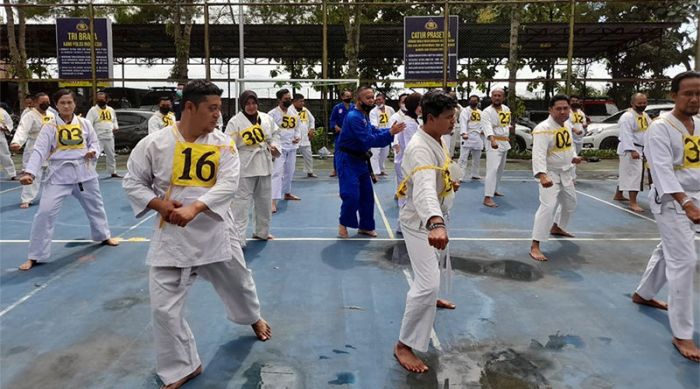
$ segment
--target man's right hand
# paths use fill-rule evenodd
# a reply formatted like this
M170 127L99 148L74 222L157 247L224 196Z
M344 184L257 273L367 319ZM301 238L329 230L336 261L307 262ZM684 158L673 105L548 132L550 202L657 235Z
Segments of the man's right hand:
M694 203L690 202L691 203L688 203L684 209L686 213L686 216L695 224L700 224L700 208L696 207Z
M169 222L170 213L177 208L182 207L182 203L176 200L154 199L149 202L148 207L157 211L161 216L164 221Z
M440 250L444 250L447 246L449 240L446 228L440 227L429 231L428 238L429 245L436 248Z
M33 182L33 178L31 174L27 173L23 173L21 177L19 179L20 184L23 185L31 185Z
M465 133L461 135L462 139L463 139L467 140L469 137L467 133Z
M341 131L341 127L340 127L336 125L335 127L335 131L336 133L340 133Z
M21 149L21 145L20 145L16 143L11 143L10 146L10 150L13 152L17 152Z
M270 151L272 156L276 158L277 158L281 156L281 152L280 151L277 147L270 145L269 148Z
M490 141L492 149L498 149L498 145L496 141L492 140Z
M632 159L636 160L640 159L640 155L639 152L635 151L631 151L631 155Z
M547 174L540 174L539 177L540 183L544 188L548 188L553 186L553 182L552 181L548 176Z
M402 132L405 128L406 127L405 123L401 123L397 122L393 124L390 130L390 132L392 135L396 135L398 133Z

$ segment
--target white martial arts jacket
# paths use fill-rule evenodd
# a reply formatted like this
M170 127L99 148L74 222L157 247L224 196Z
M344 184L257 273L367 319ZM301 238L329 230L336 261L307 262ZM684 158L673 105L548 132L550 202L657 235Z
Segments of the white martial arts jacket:
M494 136L497 143L499 152L506 152L511 149L509 141L509 128L511 124L511 111L506 105L502 104L500 113L491 105L482 111L481 117L484 134L488 142L488 136ZM491 150L490 143L486 149Z
M29 161L24 171L35 176L41 169L44 162L48 160L49 166L48 173L44 176L44 180L53 184L74 184L84 182L98 177L95 167L95 162L100 152L99 142L92 125L85 119L74 114L70 123L65 123L60 116L55 118L55 122L43 125L34 145ZM85 155L90 151L95 151L95 157L89 160L85 159Z
M394 125L394 123L404 123L406 126L403 131L397 133L394 137L394 144L399 144L399 152L396 154L394 159L395 163L401 163L407 147L412 138L419 130L422 125L422 120L419 116L417 120L407 115L401 110L390 118L390 127Z
M394 109L390 106L384 105L384 112L379 107L375 107L370 111L369 115L370 123L378 129L383 129L390 128L390 119L395 113Z
M532 169L534 177L541 172L550 175L553 171L558 177L564 172L570 171L574 166L572 159L576 157L576 152L573 146L571 123L567 120L563 126L559 124L549 115L548 119L542 122L535 127L532 133L533 138L532 161ZM572 182L562 182L566 186ZM568 178L573 181L573 176ZM556 183L557 177L553 177ZM565 176L561 176L563 181Z
M97 105L95 105L87 112L86 118L93 126L97 135L98 139L113 139L113 130L118 128L118 123L116 114L113 108L107 105L104 110Z
M460 118L460 132L461 146L466 148L479 150L483 149L484 145L482 136L483 132L482 111L478 109L473 109L469 106L461 111ZM461 138L462 134L468 134L468 139Z
M572 134L573 142L579 144L583 142L583 138L586 134L586 130L584 126L587 122L587 118L584 112L580 109L575 112L572 108L570 112L569 120L572 126ZM577 135L573 130L581 131L581 135Z
M14 124L10 114L5 110L2 108L0 108L0 127L4 127L7 131L7 132L11 132L14 128ZM1 136L5 136L1 134L0 134Z
M694 136L691 136L685 127L671 112L661 114L658 119L653 122L647 132L645 152L650 167L654 190L651 195L655 197L649 201L652 212L659 213L662 202L673 201L671 194L684 192L696 200L696 205L700 198L700 119L694 117ZM679 203L675 202L678 213L684 213Z
M279 129L270 115L258 111L258 120L256 124L251 124L250 120L241 111L229 120L226 129L226 134L230 136L234 141L239 151L240 159L240 177L251 177L271 175L273 170L273 161L269 146L274 146L281 151Z
M11 142L18 144L21 146L25 144L29 140L36 140L44 124L55 123L55 116L47 110L43 116L38 110L34 108L22 117Z
M160 111L156 111L151 117L148 122L148 128L149 134L153 133L163 128L175 125L176 118L174 112L170 111L167 115L163 115Z
M415 134L405 151L401 166L405 179L399 186L397 196L406 198L406 203L400 208L399 219L402 224L418 230L425 229L429 219L435 216L446 218L454 198L454 193L452 181L458 181L461 177L461 170L456 164L452 162L445 146L420 129Z
M185 142L176 127L167 127L142 139L132 151L127 164L128 171L122 183L136 217L143 217L149 210L148 203L155 198L167 198L180 201L185 206L199 201L207 205L208 210L199 214L183 228L166 222L161 223L158 214L155 220L155 229L151 241L146 261L148 265L187 268L232 259L233 218L230 205L238 185L240 164L237 151L230 137L216 130L200 137L193 143Z
M288 112L299 117L299 128L301 139L299 146L311 146L311 142L308 135L309 131L315 129L315 118L307 108L304 106L300 112L292 105L289 109Z
M286 113L282 111L280 107L278 106L268 112L277 125L279 129L279 136L282 149L287 150L295 150L299 147L299 143L293 143L293 140L297 139L301 139L300 122L298 115L296 115L296 110L292 110L292 106L289 107Z
M617 154L621 156L626 152L631 151L636 151L642 154L645 143L645 133L652 121L645 111L640 116L634 109L630 108L620 117L618 122L619 128L619 142L617 150Z

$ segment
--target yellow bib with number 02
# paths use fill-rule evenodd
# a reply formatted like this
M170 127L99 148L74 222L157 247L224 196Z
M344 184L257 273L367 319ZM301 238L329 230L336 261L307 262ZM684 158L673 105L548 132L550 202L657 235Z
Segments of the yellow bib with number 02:
M297 125L297 119L295 116L285 115L282 117L281 128L288 129L292 129L296 127Z
M504 112L502 111L498 113L499 119L501 126L509 126L511 121L511 112Z
M471 111L470 119L469 119L470 121L479 122L481 121L481 112L477 110L475 111Z
M80 149L85 148L83 136L83 132L79 124L64 124L56 127L57 150L62 150Z
M689 135L685 134L683 139L684 145L683 165L682 169L691 169L700 168L700 135L694 136Z
M106 109L102 109L100 110L99 111L99 121L104 122L111 122L112 120L112 116L110 110Z
M573 115L573 123L576 124L583 124L583 115L577 112L574 112Z
M183 142L177 142L175 148L173 160L173 165L171 183L178 186L201 187L211 187L215 185L221 154L220 147L216 145L202 144Z
M264 132L262 128L258 123L241 131L240 135L246 145L252 146L261 143L265 140L265 136Z
M637 116L636 120L638 128L638 131L644 132L648 129L649 125L647 118L643 115L639 115L641 116Z
M387 113L385 112L381 113L380 112L379 121L379 125L382 126L388 124L389 121L389 117Z
M555 141L553 149L552 148L551 153L557 153L567 151L572 148L572 141L570 133L564 126L554 132L555 137Z

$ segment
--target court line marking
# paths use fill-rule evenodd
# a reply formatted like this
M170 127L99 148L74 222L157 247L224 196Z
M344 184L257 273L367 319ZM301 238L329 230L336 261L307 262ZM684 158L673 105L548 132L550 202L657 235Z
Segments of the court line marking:
M390 224L384 212L376 192L374 192L373 195L375 200L375 204L376 204L390 239L395 239L395 237Z
M430 338L432 342L435 349L441 352L443 351L438 337L433 325L431 328L431 333ZM412 286L413 280L412 276L410 272L407 268L403 268L402 270L407 282L409 286L409 288Z
M22 188L21 184L20 186L15 187L1 191L0 190L0 194L1 194L15 190L20 189Z
M310 238L306 237L298 238L284 238L276 237L275 239L267 242L284 241L309 241L311 242L316 241L320 242L329 241L380 241L399 242L405 240L402 238ZM617 238L593 238L550 238L549 241L567 241L594 242L598 241L603 242L623 242L627 241L631 242L642 241L660 241L660 237ZM489 241L496 242L507 242L532 241L531 237L482 238L478 237L451 237L449 241L478 242L482 241L485 242ZM141 237L134 237L120 240L120 243L147 243L151 241L150 239ZM96 243L95 241L85 239L83 240L52 240L52 243ZM17 239L19 240L0 240L0 244L7 243L29 243L29 240ZM258 241L257 239L249 238L246 241ZM695 240L700 240L700 237L696 237Z
M587 193L577 190L575 192L580 194L598 201L618 209L651 222L656 223L654 219L640 214L629 209L627 209L618 205L602 199Z

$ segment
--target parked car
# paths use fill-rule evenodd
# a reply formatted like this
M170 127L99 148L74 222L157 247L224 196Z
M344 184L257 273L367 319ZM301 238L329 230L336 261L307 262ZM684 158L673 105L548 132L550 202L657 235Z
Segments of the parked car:
M605 119L600 123L591 123L587 128L588 135L583 138L583 147L589 149L615 150L619 142L619 129L618 122L620 118L627 110L622 110ZM672 111L674 104L661 104L659 105L649 105L645 112L653 119L657 117L663 112Z
M588 118L593 122L598 122L603 120L609 116L619 111L619 109L613 100L608 98L594 98L592 99L584 99L583 103L583 109Z
M148 135L148 121L154 112L145 110L127 109L118 109L114 111L116 112L119 129L115 134L115 150L132 150L141 139Z
M515 140L513 148L518 151L531 150L532 148L533 139L531 133L531 129L525 126L520 124L516 124L515 129Z

